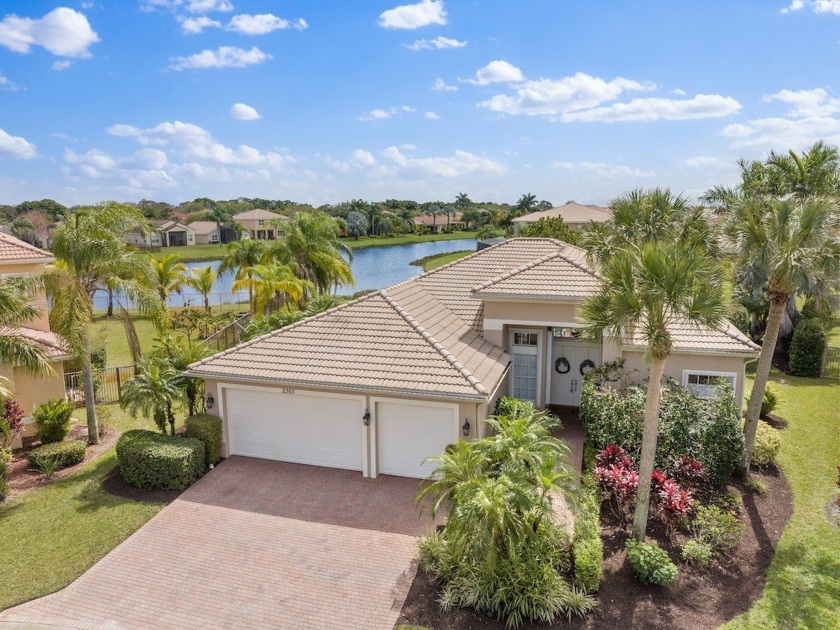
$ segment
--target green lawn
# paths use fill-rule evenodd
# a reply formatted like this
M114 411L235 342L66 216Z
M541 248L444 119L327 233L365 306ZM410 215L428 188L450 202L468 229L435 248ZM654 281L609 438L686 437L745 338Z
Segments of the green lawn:
M840 323L838 323L828 332L827 337L827 344L830 346L840 347Z
M195 261L208 261L217 260L223 258L226 250L226 246L218 244L199 244L191 246L171 247L161 248L159 251L151 253L154 258L159 259L168 254L176 254L180 256L182 261L188 262Z
M413 265L422 266L424 271L429 271L463 258L471 254L475 253L475 250L464 250L425 257L411 263Z
M840 627L840 528L828 522L825 509L833 493L840 456L840 381L835 381L789 377L776 372L771 377L771 387L780 395L781 401L776 413L788 421L788 427L782 432L783 442L778 461L794 492L794 514L783 534L768 574L768 581L763 598L748 611L725 626L728 630L785 628L832 629Z
M162 503L140 502L112 495L102 489L102 482L117 464L114 450L110 449L107 453L69 476L10 500L0 506L0 519L6 544L0 545L0 564L4 578L0 582L0 610L63 588L75 579L147 521L163 507ZM146 420L136 421L114 405L110 425L123 431L129 428L155 428Z

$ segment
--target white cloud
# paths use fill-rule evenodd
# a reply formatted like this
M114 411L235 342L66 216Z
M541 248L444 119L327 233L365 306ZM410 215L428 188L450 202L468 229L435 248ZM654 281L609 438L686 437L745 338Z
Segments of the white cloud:
M51 66L53 70L58 71L62 71L68 69L73 63L73 61L66 59L61 60L56 60Z
M429 120L439 120L440 116L436 113L432 111L426 111L423 117Z
M833 144L840 144L840 119L821 116L815 116L795 120L780 118L766 118L754 120L741 124L728 125L723 131L724 136L733 139L732 148L753 148L785 150L790 148L797 149L806 147L821 139Z
M443 0L422 0L419 3L399 6L381 13L379 17L379 26L388 29L415 29L433 24L443 25L447 24L447 13L444 7Z
M564 122L611 122L673 120L693 120L724 117L737 113L741 108L740 102L731 97L699 94L689 99L647 98L638 98L626 103L615 103L609 106L601 107L574 112L564 113L560 119Z
M66 7L58 7L40 19L22 18L15 15L7 15L0 23L0 46L4 46L15 52L28 54L33 46L40 46L56 56L75 58L87 58L92 56L89 50L90 46L100 41L99 37L93 30L84 14Z
M558 80L544 79L532 80L516 87L513 95L499 94L478 104L493 111L513 115L546 116L555 116L569 112L595 107L606 101L613 101L626 91L643 91L654 89L654 85L630 80L620 77L608 81L581 72Z
M20 87L5 76L0 73L0 90L17 91L21 89Z
M373 109L357 118L359 120L365 122L388 119L396 115L403 113L412 113L416 112L416 109L407 105L403 105L398 107L393 107L389 109L380 109L382 108Z
M210 28L220 28L223 24L219 21L211 19L205 16L195 17L190 17L178 16L177 19L181 27L182 32L186 34L199 34L204 30Z
M792 106L787 115L799 117L825 116L840 112L840 98L830 97L824 89L818 88L816 89L795 91L784 89L776 93L764 96L764 102L779 101Z
M37 157L37 150L35 145L22 137L16 136L12 136L2 129L0 129L0 157L7 157L13 159L22 160L33 159Z
M175 57L170 60L169 69L177 71L188 69L226 68L240 68L260 64L274 57L270 54L266 53L256 47L246 50L242 48L229 46L222 46L215 50L207 50L185 57Z
M247 121L259 120L261 117L257 110L250 106L243 103L235 103L230 109L230 113L231 117L238 120Z
M703 155L687 159L683 163L687 166L695 168L715 166L721 166L725 164L732 164L732 159L726 159L716 156L701 156Z
M671 90L670 93L677 96L686 96L686 91L680 88L676 88L676 89Z
M440 78L437 78L434 83L432 87L432 91L457 91L458 87L455 85L450 85L446 84L444 80Z
M503 175L506 171L505 166L499 162L477 156L469 152L456 149L452 156L418 158L405 156L396 145L385 149L382 153L385 158L404 175L415 176L433 176L445 178L454 178L472 174Z
M368 151L360 149L355 149L352 154L352 157L355 162L363 166L371 166L376 164L376 160L372 154Z
M377 165L377 161L371 152L361 149L355 149L352 153L350 159L346 160L336 160L330 157L325 158L327 163L338 171L344 173L348 173L355 170L368 169Z
M279 17L272 14L258 14L254 15L244 14L233 16L226 29L246 35L261 35L270 33L277 30L292 28L299 30L307 29L308 25L307 22L301 18L291 21Z
M232 11L234 7L229 0L188 0L186 3L186 8L189 12L196 13L219 12L227 12Z
M800 10L804 7L804 0L792 0L790 5L786 7L781 10L782 13L788 13Z
M466 46L468 42L442 36L439 36L431 40L420 39L410 44L406 44L405 46L413 51L428 50L435 50L457 48L462 48Z
M517 67L504 60L495 60L478 70L474 79L463 79L462 82L471 83L478 85L487 85L492 83L505 82L518 82L524 80L524 76L521 70Z
M557 161L552 164L557 168L572 172L578 172L591 173L600 177L621 178L647 178L656 177L656 172L651 170L645 170L625 165L613 165L601 162L578 161L574 162Z
M840 15L840 0L792 0L791 4L781 10L782 13L791 13L803 9L806 5L811 7L814 13L820 14L827 13L836 15Z

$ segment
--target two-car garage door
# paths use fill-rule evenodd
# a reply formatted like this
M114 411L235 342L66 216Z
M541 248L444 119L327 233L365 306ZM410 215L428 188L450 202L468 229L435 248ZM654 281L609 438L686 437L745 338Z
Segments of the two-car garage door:
M434 468L434 462L424 462L428 457L438 455L457 438L457 406L448 404L415 403L406 401L372 400L373 416L369 432L362 422L366 400L363 396L320 395L314 392L292 391L285 393L273 389L225 388L226 413L230 454L362 471L367 468L371 474L385 474L410 477L426 477ZM367 456L371 459L369 468L364 465Z

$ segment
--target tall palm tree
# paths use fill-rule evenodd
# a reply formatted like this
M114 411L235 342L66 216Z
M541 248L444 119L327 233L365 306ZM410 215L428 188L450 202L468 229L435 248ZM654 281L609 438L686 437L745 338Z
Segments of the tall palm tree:
M515 207L518 214L526 214L532 212L537 205L537 197L530 192L522 195L517 202Z
M436 228L436 218L441 214L441 210L439 205L435 204L430 204L424 211L424 215L431 217L433 220L432 231L434 232Z
M458 212L451 206L447 206L442 209L442 213L446 216L447 221L446 226L447 230L449 230L452 217Z
M719 264L702 249L675 242L649 242L616 251L601 267L602 283L598 294L586 299L582 305L582 315L591 333L602 334L621 341L630 336L644 342L645 358L650 367L645 408L638 491L633 527L634 536L641 541L645 536L650 496L650 485L655 461L661 393L661 382L672 347L670 328L673 324L682 323L712 327L719 326L724 310L721 297Z
M248 278L236 281L232 286L232 291L235 292L247 286L254 287L254 314L265 313L269 306L276 301L284 303L289 299L295 303L300 303L306 291L314 292L315 288L311 282L298 278L289 266L274 261L266 264L259 264L252 267Z
M162 433L166 433L166 427L168 422L171 435L175 436L175 419L173 409L174 403L183 400L185 396L180 386L180 375L169 360L164 357L154 357L141 363L135 376L127 381L123 386L120 404L123 409L127 409L133 416L144 415L151 415L157 427Z
M219 274L229 271L235 271L235 277L237 281L244 281L250 278L252 268L262 262L267 252L266 241L251 239L240 240L228 244L226 254L219 268ZM256 312L254 305L254 289L252 283L247 282L250 309L252 313Z
M813 199L799 201L792 197L787 199L773 199L746 197L733 204L724 232L734 246L739 268L762 277L770 307L759 360L748 407L745 427L746 449L744 465L747 470L754 445L761 404L786 307L796 292L810 293L827 280L836 279L840 263L840 225L837 202L825 199Z
M167 298L173 293L180 293L184 280L184 275L187 271L186 265L180 261L180 256L176 254L167 254L159 259L152 259L152 265L154 272L154 283L162 304L165 309Z
M318 292L330 292L340 286L352 286L354 281L348 260L352 260L352 250L339 239L340 230L338 222L332 217L323 212L297 212L287 227L286 237L272 248L272 255L283 264L290 265L300 279L311 282ZM307 290L304 294L304 301L311 293Z
M212 291L218 275L212 270L212 266L192 268L190 274L185 280L185 284L199 292L202 296L205 312L210 315L211 310L209 302L209 296Z
M472 206L472 202L469 197L466 193L458 193L455 202L455 206L459 208L463 211Z
M121 293L131 299L143 310L157 319L161 313L159 298L152 287L153 270L148 254L128 250L123 234L135 229L146 229L147 221L137 208L123 204L110 204L80 208L72 212L54 233L52 251L57 261L45 268L44 279L53 304L51 319L54 329L63 337L72 353L80 360L85 396L89 442L95 445L99 441L90 353L91 349L90 329L94 294L110 279Z
M219 233L219 244L222 245L222 226L233 222L233 217L231 212L222 206L215 205L209 209L206 216L207 220L215 222Z

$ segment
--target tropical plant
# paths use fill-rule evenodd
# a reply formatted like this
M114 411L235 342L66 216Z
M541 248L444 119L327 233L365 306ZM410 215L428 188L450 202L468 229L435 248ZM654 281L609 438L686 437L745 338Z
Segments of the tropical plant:
M135 229L146 229L146 219L137 208L122 204L109 204L75 209L54 232L52 252L57 261L45 268L46 285L52 300L51 322L53 329L63 337L73 356L79 360L82 374L88 425L88 440L93 444L99 443L94 386L91 365L91 342L90 331L94 294L108 279L112 279L117 289L144 312L157 319L161 313L159 297L152 287L153 270L147 253L129 251L123 235Z
M2 440L0 440L0 452L4 449L10 448L13 441L22 432L25 427L23 421L26 414L20 406L10 395L3 399L3 410L0 416L0 432L2 435Z
M264 264L258 264L252 267L248 279L238 280L233 283L231 289L234 293L246 286L253 290L253 313L265 313L272 304L284 305L289 301L296 304L300 304L306 292L314 293L315 287L311 282L298 278L289 266L274 261Z
M766 466L774 462L777 454L781 447L781 437L779 431L772 427L764 421L759 421L756 433L755 443L750 462L753 466Z
M473 203L469 197L466 193L458 193L455 202L455 206L463 211L471 207Z
M672 350L671 327L680 323L718 327L723 316L720 283L720 266L707 252L704 244L696 244L692 238L683 239L672 225L661 226L658 219L650 218L651 202L664 195L660 190L647 195L633 195L634 205L621 203L613 207L614 224L648 225L651 231L641 241L629 240L619 231L608 239L613 254L606 260L595 254L601 263L602 282L597 295L585 299L580 310L591 335L605 335L620 341L630 337L645 345L645 358L651 367L647 390L639 471L639 487L632 531L637 540L644 540L650 500L650 484L655 461L661 393L661 383L667 359ZM656 204L657 210L667 210L662 204ZM641 219L633 219L634 211Z
M439 205L435 204L430 204L424 211L424 215L432 218L433 222L432 227L432 231L435 231L437 218L441 213L441 209Z
M457 214L457 210L451 206L446 206L440 211L446 218L446 230L449 231L452 217L453 217Z
M231 212L223 206L219 204L213 204L211 208L209 208L206 214L206 220L215 222L219 235L219 244L222 245L222 226L234 222L233 217Z
M631 539L626 542L627 559L637 578L643 583L661 586L669 585L677 577L678 569L671 561L666 551L662 549L656 542L647 543Z
M714 505L701 505L697 507L696 514L690 525L690 529L695 539L709 546L713 552L727 553L736 547L744 532L746 526L732 513Z
M122 396L119 404L134 416L143 415L150 415L160 431L165 434L168 422L171 434L175 436L175 420L173 405L185 397L180 386L180 376L169 360L164 357L154 357L145 360L138 366L137 373L123 385Z
M219 274L213 271L212 266L207 266L190 269L190 274L184 281L185 284L199 292L202 296L205 312L210 315L211 310L209 298Z
M187 271L186 265L180 261L180 256L171 253L165 255L159 259L152 259L152 266L154 273L153 281L157 292L160 298L163 308L166 308L166 302L168 297L173 293L180 293L184 280L184 275Z
M207 346L202 343L185 342L181 340L176 340L164 348L165 355L179 376L175 384L182 390L187 403L189 417L204 410L203 394L204 390L204 380L183 375L190 365L208 356L210 352Z
M403 208L399 210L398 215L397 215L404 225L412 229L414 225L414 211L408 208Z
M532 212L538 204L536 195L529 193L524 194L516 201L515 210L518 215L526 214Z
M840 234L838 230L837 207L835 202L824 199L812 199L801 201L793 199L770 199L750 196L743 198L732 204L724 231L735 249L738 267L745 273L760 277L770 303L766 328L748 407L745 428L746 449L743 467L748 468L753 448L763 397L785 310L798 290L808 294L819 278L835 273L840 265Z
M359 237L367 233L369 226L368 218L362 213L357 211L352 211L347 215L346 222L348 234L358 240Z
M43 444L61 442L69 434L74 407L73 403L62 398L55 398L35 407L32 414L38 437Z
M520 235L524 237L534 237L553 238L571 244L576 244L578 240L577 236L565 223L562 217L559 216L555 217L544 217L539 219L535 222L525 226L520 231Z
M219 274L229 271L235 271L235 280L240 283L239 288L247 287L249 296L249 303L251 312L256 313L254 297L254 285L251 279L252 275L252 269L263 261L267 251L266 242L261 240L243 239L228 244L225 256L219 268Z
M497 236L497 230L490 224L482 226L477 230L476 235L477 240L493 238Z

